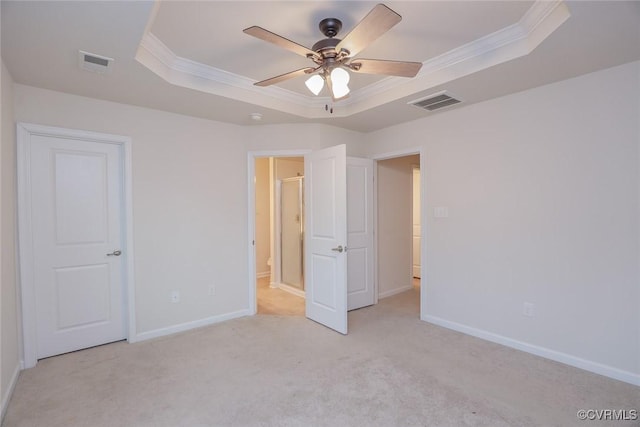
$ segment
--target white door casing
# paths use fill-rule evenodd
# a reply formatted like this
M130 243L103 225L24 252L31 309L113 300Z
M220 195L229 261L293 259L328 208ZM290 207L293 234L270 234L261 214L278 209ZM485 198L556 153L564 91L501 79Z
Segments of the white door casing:
M124 209L130 198L130 186L125 184L125 159L130 139L123 137L24 124L18 124L19 144L19 216L25 356L25 366L34 366L37 359L127 338L127 285L131 285L131 258L130 209Z
M374 272L374 235L373 230L374 226L373 203L373 160L367 159L347 157L347 224L348 236L347 267L348 310L356 309L375 304L376 300Z
M306 198L305 231L306 316L311 319L343 334L347 334L347 254L345 249L347 242L346 167L346 145L339 145L305 155L305 192Z

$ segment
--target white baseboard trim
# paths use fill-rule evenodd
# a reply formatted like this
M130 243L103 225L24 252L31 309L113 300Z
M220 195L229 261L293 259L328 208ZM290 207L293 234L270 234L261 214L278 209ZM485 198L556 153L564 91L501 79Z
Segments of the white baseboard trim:
M260 272L256 274L256 278L259 278L257 279L263 278L270 277L271 273L270 271L266 271L264 272Z
M0 418L0 423L3 421L11 398L13 394L20 373L23 368L23 363L21 362L17 364L12 375L10 383L5 395L2 396L2 402Z
M486 340L562 363L614 379L635 385L640 387L640 375L613 367L584 359L554 350L520 341L490 332L465 325L437 317L428 315L423 317L424 321Z
M380 293L379 292L378 299L380 299L386 298L403 292L404 292L413 288L412 284L404 287L398 288Z
M281 283L277 285L279 289L294 295L304 298L306 297L306 295L305 291L299 289L292 286L285 284Z
M165 336L194 329L237 318L251 315L250 310L246 309L210 317L196 321L188 322L167 327L140 333L136 335L135 342L143 341L151 339Z

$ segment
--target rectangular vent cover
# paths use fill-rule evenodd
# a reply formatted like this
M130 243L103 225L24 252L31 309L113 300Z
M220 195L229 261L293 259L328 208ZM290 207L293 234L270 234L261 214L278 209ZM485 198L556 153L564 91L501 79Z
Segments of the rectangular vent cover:
M424 98L410 102L409 104L429 111L432 111L449 106L462 102L461 100L455 98L446 92L442 92L437 94L431 95L426 98Z
M80 68L90 72L101 73L105 73L109 72L112 66L114 59L107 57L79 50L79 64Z

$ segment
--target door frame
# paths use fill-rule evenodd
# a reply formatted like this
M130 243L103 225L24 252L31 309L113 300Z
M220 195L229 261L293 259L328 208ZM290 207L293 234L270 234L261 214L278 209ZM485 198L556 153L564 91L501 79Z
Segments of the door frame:
M24 368L34 367L37 362L37 340L35 286L33 277L34 261L32 218L30 170L30 136L34 135L113 144L120 146L122 181L122 222L124 266L123 270L124 310L127 335L126 339L131 343L136 341L134 263L132 193L132 171L131 138L126 136L40 125L31 123L17 122L17 176L19 267L20 279L19 293L21 302L22 326L22 348Z
M378 260L377 256L379 249L380 242L378 236L378 182L378 161L414 155L420 155L420 162L419 166L421 171L420 178L420 217L421 221L420 240L420 254L421 271L420 294L420 319L426 322L426 297L427 275L424 274L427 266L427 253L426 249L427 241L426 235L427 227L427 223L426 218L427 214L426 207L426 159L422 147L412 147L394 151L371 155L370 158L374 160L374 223L375 233L374 240L375 252L374 257L376 268L375 282L376 294L376 304L377 302L377 294L379 275L377 271L378 265Z
M255 233L256 227L255 214L255 162L257 158L284 157L303 157L313 150L307 149L292 149L290 150L279 150L249 151L247 154L247 180L248 184L247 217L248 231L247 235L248 261L248 307L250 316L257 314L257 296L256 287L257 283L256 270ZM270 238L271 251L274 252L274 236Z

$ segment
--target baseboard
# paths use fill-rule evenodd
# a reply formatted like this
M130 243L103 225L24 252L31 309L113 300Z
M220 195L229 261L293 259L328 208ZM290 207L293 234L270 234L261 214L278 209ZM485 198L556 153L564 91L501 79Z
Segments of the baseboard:
M270 271L266 271L264 272L260 272L256 274L256 278L258 279L263 278L270 277L271 273Z
M250 310L246 309L210 317L196 321L188 322L168 327L140 333L136 335L135 343L136 342L142 341L169 335L194 329L237 318L251 315Z
M412 289L413 289L413 285L409 285L404 287L398 288L380 293L379 292L378 299L380 299L386 298Z
M279 289L294 295L304 298L306 297L306 295L305 291L299 289L292 286L285 284L281 283L277 285Z
M575 367L594 373L638 386L640 386L640 374L637 374L606 365L584 359L564 353L513 339L483 330L471 327L434 316L427 315L421 320L440 326L503 345Z
M20 372L22 369L22 363L18 363L15 368L6 394L2 396L2 402L0 418L0 424L3 421L12 395L14 391Z

